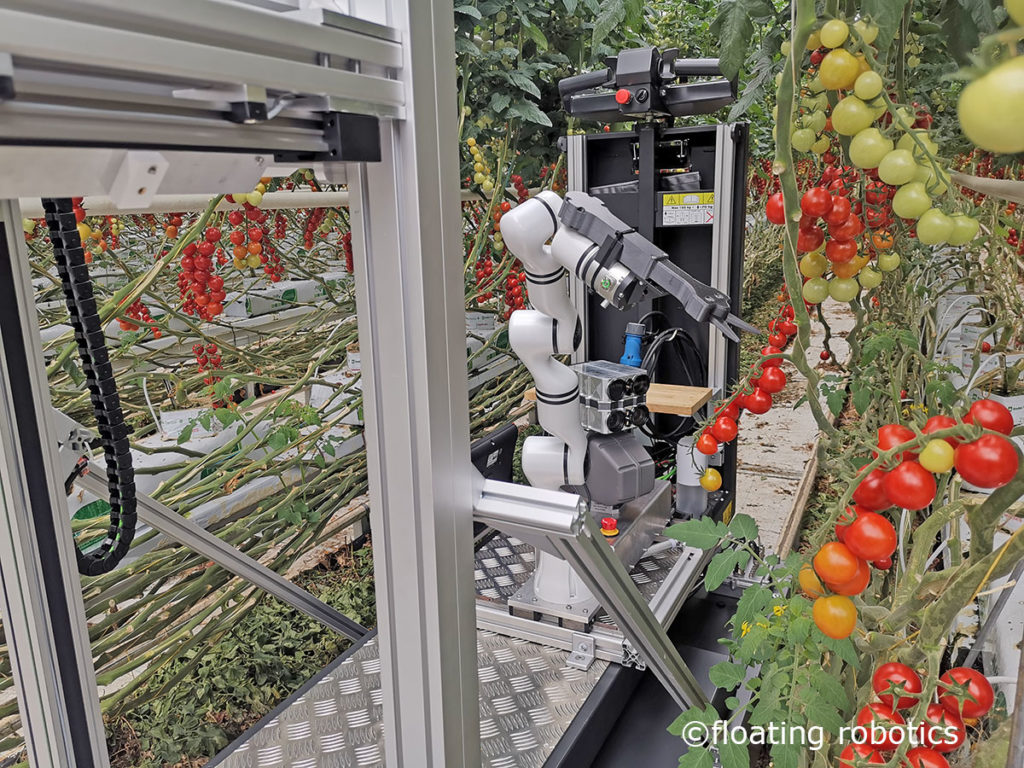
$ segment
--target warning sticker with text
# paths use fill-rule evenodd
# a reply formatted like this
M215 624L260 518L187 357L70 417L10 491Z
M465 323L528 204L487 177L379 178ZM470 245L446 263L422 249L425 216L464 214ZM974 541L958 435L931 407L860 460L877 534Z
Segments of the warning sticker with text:
M676 193L664 194L662 200L662 226L710 225L714 223L714 207L715 197L714 192L682 192Z

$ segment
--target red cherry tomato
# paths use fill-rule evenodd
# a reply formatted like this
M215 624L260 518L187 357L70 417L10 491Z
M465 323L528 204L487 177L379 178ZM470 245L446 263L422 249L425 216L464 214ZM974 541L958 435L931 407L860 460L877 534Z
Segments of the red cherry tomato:
M969 424L978 424L986 429L1008 435L1012 432L1014 425L1013 417L1009 410L1002 404L990 399L985 399L974 402L962 421Z
M945 415L936 415L929 418L922 429L923 434L929 434L954 427L957 423L956 419ZM955 448L959 444L959 440L955 438L945 438L946 442Z
M902 742L906 740L906 733L898 740L893 737L892 729L906 724L905 719L897 712L887 705L876 702L863 707L859 712L856 719L857 725L864 727L869 735L868 744L882 751L891 751L897 749ZM872 729L874 723L877 727Z
M781 349L788 343L788 337L782 332L771 334L768 338L769 345Z
M853 501L858 505L869 511L878 511L890 507L893 503L889 498L885 490L884 483L887 473L879 468L875 468L859 483L852 496ZM863 465L859 471L863 470L867 465Z
M784 225L786 220L784 204L782 192L778 192L769 197L766 206L766 216L771 223L778 225Z
M726 406L719 408L715 415L723 415L727 416L735 421L739 418L739 408L735 401L731 401Z
M826 215L831 210L832 204L832 198L827 189L820 187L814 187L807 190L803 195L801 199L801 209L804 214L815 217L821 217Z
M807 253L818 249L824 241L825 237L824 231L819 227L815 227L809 230L800 230L797 245L798 251L802 253Z
M778 328L781 332L790 337L796 335L798 329L795 323L788 319L784 319L778 323Z
M818 576L826 583L842 585L856 578L860 569L860 561L842 542L828 542L816 553L813 559L813 567Z
M705 455L712 455L718 451L719 445L717 441L709 432L704 431L696 441L696 447L699 452Z
M838 541L845 543L846 532L850 524L857 519L858 516L867 511L855 505L846 508L840 515L834 529Z
M840 196L833 196L831 210L823 218L830 227L840 225L850 217L852 209L851 203L848 198Z
M891 709L906 709L917 704L919 698L901 694L920 694L922 690L922 684L919 676L912 668L904 664L896 662L889 662L878 667L872 678L872 689L878 695L881 702L887 705ZM892 707L894 695L898 697L896 706Z
M766 392L770 394L774 394L782 391L786 385L787 379L786 374L782 371L780 367L770 367L764 369L758 380L758 386Z
M725 443L732 441L736 436L738 432L738 428L736 422L728 416L724 415L720 415L716 419L711 428L711 433L716 440Z
M844 263L852 261L857 256L858 247L855 241L843 241L832 239L826 245L825 254L829 261L836 263Z
M872 566L880 570L887 570L892 567L893 561L891 557L887 557L872 562Z
M904 765L908 768L949 768L949 764L941 754L928 747L920 746L911 749L907 752Z
M859 766L876 764L880 765L884 765L886 761L878 751L867 745L848 744L844 749L840 755L839 768L859 768Z
M880 560L891 556L897 545L897 532L889 520L875 512L864 511L850 524L846 531L844 541L849 549L858 557L868 561Z
M887 451L896 446L916 438L916 433L907 427L899 424L887 424L878 428L876 445L880 451ZM902 460L911 460L917 453L909 449L896 457ZM873 456L877 457L878 453L873 452Z
M762 370L771 367L778 367L782 365L782 358L771 358L769 359L762 360L761 364ZM761 353L764 356L781 354L782 350L781 348L770 345L762 348Z
M886 475L884 482L885 493L894 505L913 511L926 508L934 500L937 489L935 476L916 462L910 461L905 461Z
M966 739L966 730L963 722L960 717L946 710L939 703L933 703L928 706L924 720L919 729L919 742L941 753L947 753L951 752L963 744Z
M989 712L994 702L994 690L985 676L973 668L957 667L948 671L941 676L938 688L939 702L944 709L963 718L980 718Z
M747 410L754 414L763 414L770 410L773 403L771 395L759 387L755 387L754 391L744 397L743 407Z
M973 442L961 445L956 448L954 458L954 466L964 480L979 488L992 489L1004 486L1017 474L1019 462L1017 451L1011 441L1001 435L985 434Z

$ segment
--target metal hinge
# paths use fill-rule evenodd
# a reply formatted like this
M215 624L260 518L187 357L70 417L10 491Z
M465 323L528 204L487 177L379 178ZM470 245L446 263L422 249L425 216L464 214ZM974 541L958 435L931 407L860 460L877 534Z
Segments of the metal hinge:
M589 634L578 633L573 633L572 642L572 650L566 662L568 666L586 671L591 667L595 657L595 644L593 639Z

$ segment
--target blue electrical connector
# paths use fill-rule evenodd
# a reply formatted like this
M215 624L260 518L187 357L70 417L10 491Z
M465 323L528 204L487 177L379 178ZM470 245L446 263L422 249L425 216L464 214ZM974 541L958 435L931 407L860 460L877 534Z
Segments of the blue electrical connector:
M640 367L642 360L642 340L646 330L644 325L640 323L628 323L626 327L624 352L620 359L620 364L635 367Z

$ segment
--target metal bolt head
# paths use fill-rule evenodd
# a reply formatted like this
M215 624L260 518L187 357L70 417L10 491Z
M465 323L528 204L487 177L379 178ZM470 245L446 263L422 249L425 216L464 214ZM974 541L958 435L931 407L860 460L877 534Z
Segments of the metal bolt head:
M647 101L649 97L649 91L645 88L641 88L636 91L635 96L636 100L641 103Z

